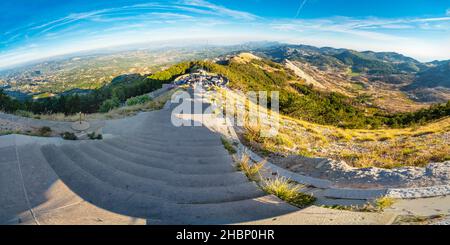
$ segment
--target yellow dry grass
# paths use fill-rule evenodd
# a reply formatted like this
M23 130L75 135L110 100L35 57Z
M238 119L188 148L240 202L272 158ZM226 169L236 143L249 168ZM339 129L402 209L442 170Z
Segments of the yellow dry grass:
M326 157L339 160L345 160L348 164L358 167L365 167L374 166L388 168L403 166L424 166L431 162L438 162L450 160L450 117L444 118L425 125L399 129L344 129L332 126L316 124L278 114L280 121L280 125L277 136L265 138L260 136L261 127L257 125L245 125L243 137L248 145L264 154L276 153L289 154L298 154L309 156ZM227 95L245 104L246 111L250 108L259 107L249 101L240 93L227 90ZM220 92L224 94L225 90Z

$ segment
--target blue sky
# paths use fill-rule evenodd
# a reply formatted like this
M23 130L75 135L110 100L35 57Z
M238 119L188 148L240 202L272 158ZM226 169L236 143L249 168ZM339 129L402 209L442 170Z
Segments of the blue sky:
M359 50L396 51L424 61L439 59L450 59L450 0L308 0L164 0L154 1L132 0L73 0L69 1L35 0L1 0L0 5L0 68L37 59L81 51L92 50L106 47L147 42L152 43L168 40L181 43L206 42L213 44L230 44L248 41L264 40L348 48Z

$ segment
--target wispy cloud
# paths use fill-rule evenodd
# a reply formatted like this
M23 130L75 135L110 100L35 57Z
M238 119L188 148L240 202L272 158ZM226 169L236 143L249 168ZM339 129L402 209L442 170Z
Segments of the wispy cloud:
M285 34L277 34L281 37L290 37L286 39L292 42L303 43L320 46L329 46L349 48L360 50L389 51L396 51L422 60L443 59L449 59L450 47L447 43L450 38L450 17L445 17L427 18L415 18L387 19L370 17L364 18L337 17L320 19L288 19L272 21L269 25L272 30Z
M173 3L163 2L156 2L124 6L120 7L103 9L78 13L73 13L58 19L52 20L44 23L36 24L24 30L20 30L21 34L26 33L32 36L37 36L45 34L52 31L56 32L69 26L82 22L87 22L84 24L101 23L108 22L120 25L125 22L142 21L150 23L159 21L166 22L177 22L196 21L200 23L205 19L216 17L221 17L230 20L239 20L252 21L258 19L259 17L250 13L231 9L202 0L181 0ZM7 35L18 35L13 31ZM154 21L146 21L150 19Z
M302 0L302 2L300 4L299 8L297 10L296 14L294 18L298 18L300 14L301 11L307 2L309 0Z
M301 19L289 20L289 19L273 21L271 24L272 28L279 30L290 31L296 31L301 32L308 31L344 33L352 35L375 39L380 41L401 38L401 35L390 32L394 30L398 31L415 29L416 31L435 30L450 30L450 17L428 18L417 18L395 19L365 18L358 19L345 17L333 17L335 18L317 19Z
M73 51L88 47L96 49L100 46L130 43L165 37L167 38L180 37L179 29L214 28L220 25L225 26L234 23L247 23L262 19L254 14L243 11L232 9L204 0L160 0L144 3L132 4L121 6L74 13L40 23L34 23L12 30L6 30L0 37L0 44L6 48L0 49L0 63L10 64L32 58L36 59L45 55ZM150 31L154 33L166 33L158 37L151 33L144 37L142 33ZM32 42L39 44L26 49L21 49ZM183 35L187 38L195 33L183 32ZM170 33L161 32L167 29L172 29ZM100 43L94 40L108 40ZM211 30L203 34L212 33ZM80 43L91 43L89 45ZM221 30L225 28L215 28Z
M238 19L250 20L254 20L258 18L257 16L247 12L242 11L234 10L218 5L202 0L186 0L182 2L182 3L189 6L199 7L201 8L210 10L220 15L232 17Z
M311 44L350 48L363 48L379 50L399 51L412 56L417 55L425 59L442 57L450 52L440 46L448 47L450 37L450 16L449 9L439 17L413 18L399 18L353 17L338 16L326 18L310 19L302 18L302 11L314 1L298 0L298 6L295 17L283 19L264 18L248 12L229 8L206 0L160 0L144 3L134 4L75 13L39 23L31 23L25 26L11 30L5 30L0 37L0 43L4 48L0 48L0 65L26 61L47 55L72 52L87 48L95 49L107 45L123 45L163 38L184 38L214 36L223 36L237 38L244 35L248 41L253 37L264 37L271 40L294 40ZM36 45L29 46L31 42Z

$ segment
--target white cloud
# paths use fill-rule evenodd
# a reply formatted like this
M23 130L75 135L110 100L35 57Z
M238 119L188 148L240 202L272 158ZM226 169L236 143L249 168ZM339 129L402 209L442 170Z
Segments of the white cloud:
M448 40L450 40L450 17L428 18L396 19L365 18L359 19L344 17L336 17L324 19L303 19L295 20L289 19L281 20L277 20L270 23L271 29L285 34L279 36L290 42L297 43L302 43L319 46L330 46L340 48L349 48L359 50L390 51L398 52L424 61L436 59L449 59L449 49Z
M210 10L220 15L232 17L238 19L250 20L254 20L258 18L257 16L247 12L234 10L221 6L213 4L209 2L202 0L183 0L183 4L190 6L205 8Z
M251 21L260 18L250 13L242 11L234 10L202 0L185 0L172 4L161 2L157 2L142 4L138 4L114 8L110 8L78 13L73 13L68 16L30 27L29 32L38 31L38 34L43 34L56 29L61 29L67 26L72 25L81 21L98 22L112 22L135 21L141 21L146 18L156 20L167 20L171 19L175 21L183 21L194 18L199 19L209 17L219 17ZM187 13L177 13L181 10Z
M296 14L294 18L298 18L301 12L301 11L304 7L308 0L302 0L302 2L300 4L298 9L297 10Z

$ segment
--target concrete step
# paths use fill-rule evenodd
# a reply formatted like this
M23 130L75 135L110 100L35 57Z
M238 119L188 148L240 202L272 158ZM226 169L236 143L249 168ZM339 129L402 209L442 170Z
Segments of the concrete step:
M58 176L50 166L40 150L40 146L34 145L27 145L16 148L20 157L20 165L23 177L24 184L30 204L36 215L43 212L48 212L52 210L82 202L82 199L74 193L60 180Z
M273 218L282 215L293 213L299 209L284 202L272 195L268 195L262 197L251 199L225 203L205 204L195 204L177 205L177 209L167 213L163 219L164 224L174 224L203 225L226 224L239 223L249 221Z
M44 146L41 150L48 161L60 178L75 192L84 199L89 202L100 207L120 214L142 218L160 220L159 224L224 224L249 221L272 217L292 212L298 209L287 204L272 196L266 196L255 198L230 202L207 204L176 204L168 202L162 199L139 193L135 193L119 188L114 187L96 178L82 169L74 163L55 146Z
M160 150L164 150L168 152L174 152L179 150L181 151L190 152L188 151L202 150L206 151L210 149L218 149L222 150L224 147L221 141L205 143L192 142L188 143L181 143L178 141L166 142L164 143L152 140L148 140L137 137L119 137L124 142L128 142L140 144L148 148L150 146L155 149Z
M100 207L117 213L135 217L155 219L161 219L164 211L168 204L166 200L160 198L152 197L148 195L137 193L114 187L96 178L89 173L85 171L72 161L54 145L46 145L40 149L50 165L62 180L69 188L86 201Z
M23 214L27 216L31 215L24 190L22 184L22 180L19 168L17 161L1 161L0 164L0 224L18 224L23 222L23 219L21 219L20 215ZM33 222L33 219L30 220Z
M176 187L168 185L164 182L140 177L124 172L118 170L87 156L76 147L72 146L60 146L61 150L75 163L95 177L115 187L124 189L153 196L158 197L178 203L208 203L225 202L245 199L257 197L265 195L257 186L252 183L241 183L236 185L213 187L206 186L202 187Z
M197 140L189 138L165 138L167 137L159 138L154 136L150 136L137 133L135 134L131 134L123 136L123 137L128 138L133 138L138 139L142 141L154 143L158 143L164 145L170 144L175 146L194 145L199 146L212 145L216 145L221 144L221 142L220 138L215 139L211 139Z
M237 184L247 182L247 178L241 172L219 173L220 174L205 175L185 174L177 173L171 170L164 169L141 165L127 160L116 158L95 147L85 144L80 144L80 150L81 150L90 157L106 163L110 166L122 171L138 176L158 180L165 181L171 185L176 186L198 187L203 186L221 186Z
M172 153L153 150L151 146L147 147L143 147L137 144L132 145L127 143L123 141L120 138L119 138L102 141L109 146L117 148L130 152L148 157L152 159L173 160L177 162L181 160L184 164L188 164L192 163L197 164L221 164L228 163L232 162L232 158L229 154L225 149L217 149L215 153L209 154L202 151L194 150L187 154L180 153L176 152Z
M220 140L220 136L212 133L206 133L198 132L190 130L176 130L172 128L168 128L170 129L163 129L148 131L143 131L138 133L139 135L143 137L164 138L174 140L183 139L192 141L196 141L201 140L199 141L216 140Z
M156 130L161 129L169 129L177 131L181 131L190 130L200 132L207 132L211 133L208 128L206 128L202 126L191 121L191 125L186 125L176 126L172 123L170 117L167 121L167 119L156 120L153 118L149 118L145 120L144 120L141 126L142 129L146 131ZM188 122L190 121L185 121Z
M116 157L121 159L131 161L143 165L158 168L166 169L171 170L178 173L189 174L196 174L203 175L236 172L234 165L233 167L230 160L227 164L202 164L198 162L201 159L189 159L187 158L184 162L180 160L179 162L173 160L167 157L166 161L152 157L152 155L148 153L144 154L140 154L135 152L131 152L127 150L124 150L119 147L107 144L103 142L97 142L91 146L96 147L101 150Z
M166 147L169 145L173 148L175 149L180 148L189 148L193 149L207 147L211 146L214 147L223 147L223 145L221 141L215 141L217 140L207 142L203 142L193 141L189 142L177 141L165 141L157 140L149 138L141 138L141 137L137 135L138 136L120 136L121 139L135 141L135 142L139 142L145 144L150 144L159 147Z
M171 143L164 146L156 145L152 143L143 143L138 141L127 139L122 138L118 139L117 138L113 139L107 139L103 141L110 144L118 145L121 147L125 147L128 149L137 149L146 151L151 152L152 156L156 154L165 156L169 156L173 157L174 155L179 156L183 156L183 158L191 156L198 157L207 157L227 155L229 154L222 145L212 146L208 147L204 146L200 147L172 147Z

